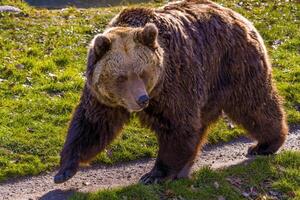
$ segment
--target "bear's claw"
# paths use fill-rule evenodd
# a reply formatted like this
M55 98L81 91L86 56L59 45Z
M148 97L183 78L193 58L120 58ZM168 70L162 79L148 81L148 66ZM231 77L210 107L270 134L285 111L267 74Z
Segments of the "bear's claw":
M140 178L139 183L146 185L154 184L158 184L162 182L162 177L157 176L153 175L154 174L150 172L148 173L147 173Z
M57 173L54 178L54 183L58 184L61 183L62 183L68 180L74 176L76 174L77 170L74 170L69 169L65 170L62 172Z

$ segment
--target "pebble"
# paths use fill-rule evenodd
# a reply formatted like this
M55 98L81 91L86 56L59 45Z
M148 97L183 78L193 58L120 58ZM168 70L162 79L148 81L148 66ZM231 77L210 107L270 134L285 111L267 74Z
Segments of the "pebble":
M86 181L82 183L84 184L82 185L89 186L91 183L87 181Z
M215 181L214 183L214 187L217 189L219 189L219 183Z

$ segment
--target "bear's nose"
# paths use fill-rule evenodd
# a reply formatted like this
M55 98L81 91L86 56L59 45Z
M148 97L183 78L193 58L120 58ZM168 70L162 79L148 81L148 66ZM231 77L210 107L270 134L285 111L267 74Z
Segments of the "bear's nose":
M143 108L147 107L149 103L149 99L148 95L143 95L139 97L137 101L137 104Z

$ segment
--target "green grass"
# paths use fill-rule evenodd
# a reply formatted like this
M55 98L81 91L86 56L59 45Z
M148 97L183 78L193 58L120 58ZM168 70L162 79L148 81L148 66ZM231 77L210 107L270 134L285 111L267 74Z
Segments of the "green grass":
M146 186L138 184L127 187L100 191L96 193L77 193L70 198L70 200L117 200L121 199L150 200L170 199L175 200L214 200L222 197L227 200L247 199L266 200L274 199L275 196L282 200L287 199L300 199L300 152L284 152L278 155L267 157L259 157L252 162L248 163L243 163L226 169L218 170L213 170L208 168L204 168L193 174L193 178L189 180L180 180L157 185Z
M30 174L37 174L46 170L51 170L58 165L59 153L63 144L67 128L72 112L79 99L84 82L84 74L86 60L87 46L94 35L102 31L109 20L123 8L119 7L79 10L73 8L69 8L62 10L37 10L18 0L1 0L0 5L6 4L19 6L25 12L17 14L0 13L0 152L0 181L12 177ZM288 116L289 123L300 123L300 113L294 108L300 105L300 38L299 25L300 5L295 2L275 1L268 0L263 2L254 0L245 1L241 6L237 6L238 1L233 0L227 1L223 0L223 4L238 11L253 21L265 40L274 66L274 76L280 93L285 99L285 106ZM154 157L157 149L157 144L154 134L140 125L134 117L125 128L121 136L101 154L97 158L95 162L112 163L137 159L143 157ZM242 129L238 127L229 129L224 121L221 121L211 128L208 140L213 143L220 141L226 141L243 133ZM162 3L151 3L143 5L154 7ZM276 39L280 45L273 45Z

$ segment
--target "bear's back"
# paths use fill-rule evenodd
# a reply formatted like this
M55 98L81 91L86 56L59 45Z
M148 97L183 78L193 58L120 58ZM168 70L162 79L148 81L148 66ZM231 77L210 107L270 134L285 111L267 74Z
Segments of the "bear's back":
M161 44L167 48L171 42L176 42L178 45L188 47L187 40L191 41L193 46L203 46L203 48L210 48L209 46L218 46L222 49L226 49L228 46L232 47L241 41L253 40L253 42L262 43L262 39L250 21L239 14L230 9L226 8L208 0L185 0L170 3L161 8L154 9L148 8L135 8L125 9L120 13L110 22L109 27L121 26L138 27L142 27L149 23L154 23L159 30L159 39ZM206 47L206 44L210 45Z
M263 62L267 63L266 59L267 55L262 39L252 24L245 18L232 10L206 0L185 0L178 2L170 3L161 8L155 9L142 8L126 9L123 11L112 20L109 26L119 26L142 27L149 23L154 23L159 30L158 41L164 52L165 71L167 75L164 81L164 90L166 94L174 88L181 88L175 96L180 100L180 94L184 91L190 90L192 95L182 96L182 102L188 96L191 100L195 91L199 94L199 98L206 95L202 95L212 88L221 88L225 86L233 84L233 80L238 82L247 77L249 71L254 74L258 73L263 70L263 74L268 73L269 69L269 64L262 65L263 69L256 69L244 64L244 59L254 63L258 57L263 58ZM230 79L225 76L226 74L230 74Z

